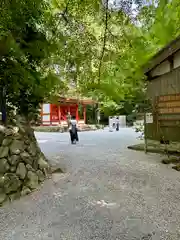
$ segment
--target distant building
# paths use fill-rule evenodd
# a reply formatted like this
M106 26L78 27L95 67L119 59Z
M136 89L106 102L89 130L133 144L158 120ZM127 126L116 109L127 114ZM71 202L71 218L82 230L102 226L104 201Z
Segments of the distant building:
M144 72L147 77L148 84L147 88L147 92L148 96L151 101L152 105L153 123L147 123L147 136L149 139L171 141L180 141L180 37L179 37L173 41L166 46L162 49L151 59L146 68Z
M54 104L55 103L47 103L42 105L41 113L42 125L47 126L67 125L68 119L68 115L75 116L79 124L85 124L86 122L86 106L89 105L95 104L95 101L94 101L90 99L84 99L70 98L60 97L58 103ZM79 107L80 105L82 109L82 114L80 114Z

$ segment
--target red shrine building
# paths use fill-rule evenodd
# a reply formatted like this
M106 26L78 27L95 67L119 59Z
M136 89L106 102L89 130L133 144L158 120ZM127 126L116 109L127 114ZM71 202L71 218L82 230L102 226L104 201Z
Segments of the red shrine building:
M94 101L90 99L77 100L76 98L65 98L61 97L57 104L53 104L49 103L43 104L42 105L41 113L42 125L47 126L67 125L67 120L68 114L69 112L71 116L75 116L77 121L78 121L78 124L86 124L86 106L95 104L95 101ZM81 112L80 110L81 107Z

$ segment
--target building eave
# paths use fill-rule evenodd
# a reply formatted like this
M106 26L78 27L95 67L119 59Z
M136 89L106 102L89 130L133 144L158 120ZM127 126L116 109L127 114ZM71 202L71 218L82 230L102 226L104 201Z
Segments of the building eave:
M177 37L177 38L172 41L164 47L152 57L148 63L144 65L143 70L145 75L149 75L147 74L157 66L163 62L175 53L180 49L180 36Z
M78 104L78 103L86 105L98 103L96 101L88 98L81 98L77 99L79 98L61 97L59 98L59 102L63 103L67 103L71 104L70 103L74 104Z

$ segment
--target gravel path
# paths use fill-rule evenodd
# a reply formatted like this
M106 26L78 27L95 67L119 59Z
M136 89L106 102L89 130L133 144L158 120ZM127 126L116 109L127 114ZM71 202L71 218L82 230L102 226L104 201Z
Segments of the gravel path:
M69 134L45 133L38 133L37 137L42 149L51 160L59 163L66 169L66 173L45 182L41 190L35 192L31 195L24 198L10 205L0 209L0 240L91 240L166 240L180 240L180 173L172 170L170 166L160 164L161 157L157 155L146 155L141 152L137 152L127 149L127 145L132 144L136 142L136 134L130 129L121 129L120 132L111 133L107 131L88 132L80 133L80 143L77 145L69 145Z

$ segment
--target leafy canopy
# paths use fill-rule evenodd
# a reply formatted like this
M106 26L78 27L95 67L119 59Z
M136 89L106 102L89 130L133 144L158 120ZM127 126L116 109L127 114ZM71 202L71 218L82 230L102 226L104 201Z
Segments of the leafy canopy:
M118 111L127 105L123 102L133 103L142 101L145 97L145 89L142 67L154 53L179 34L180 16L180 8L178 0L167 1L163 0L155 1L131 1L115 1L115 3L109 0L99 1L101 0L54 0L50 1L36 0L3 0L0 5L0 84L1 94L6 98L6 102L12 103L18 110L22 114L28 115L39 107L39 103L50 100L52 96L59 96L59 94L66 94L69 88L73 94L79 96L89 96L101 101L103 109L114 109Z

